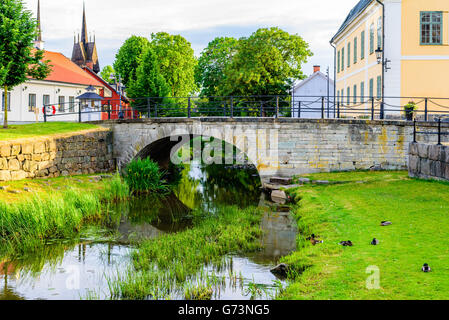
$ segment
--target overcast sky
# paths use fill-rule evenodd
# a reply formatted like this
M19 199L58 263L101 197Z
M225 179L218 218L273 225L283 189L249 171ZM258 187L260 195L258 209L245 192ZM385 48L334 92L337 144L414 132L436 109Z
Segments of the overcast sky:
M302 69L306 75L312 74L312 65L321 65L324 72L329 65L333 76L333 49L328 43L349 12L359 0L212 0L86 0L86 10L88 33L95 32L97 45L101 67L112 64L116 54L122 43L131 35L149 36L152 32L162 31L183 36L191 43L197 57L212 39L219 36L228 36L237 37L248 36L258 28L276 26L290 33L296 33L304 38L309 44L314 55ZM71 58L74 33L80 32L81 26L83 0L41 0L41 16L44 42L47 50L61 52ZM37 0L24 0L25 5L36 14L37 8Z

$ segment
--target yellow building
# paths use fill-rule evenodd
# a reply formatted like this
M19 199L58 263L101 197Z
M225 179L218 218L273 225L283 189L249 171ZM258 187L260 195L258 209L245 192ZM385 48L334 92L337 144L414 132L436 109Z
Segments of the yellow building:
M336 97L342 107L342 114L360 116L362 112L367 117L371 115L372 104L377 118L383 114L385 117L402 115L404 105L411 101L415 103L423 115L427 105L428 114L449 113L449 0L361 0L351 11L331 42L335 49L336 71Z

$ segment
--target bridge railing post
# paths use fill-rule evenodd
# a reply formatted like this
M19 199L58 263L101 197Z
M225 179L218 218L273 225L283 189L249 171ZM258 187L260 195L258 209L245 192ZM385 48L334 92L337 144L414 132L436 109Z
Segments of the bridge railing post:
M298 104L298 118L301 118L301 101L299 101Z
M337 117L339 120L340 116L340 102L341 101L337 102Z
M259 115L262 119L263 115L263 102L261 102L260 106L260 110Z
M232 96L230 99L230 117L233 118L234 116L234 99Z
M111 103L109 99L107 102L107 106L108 120L112 119L111 118Z
M83 103L79 102L78 114L79 122L82 122L82 104Z
M191 97L189 97L188 100L188 118L191 118Z
M439 118L438 121L438 145L442 145L441 140L441 133L442 135L441 128L441 118Z
M425 98L425 113L424 118L427 123L428 120L428 98Z
M325 100L324 95L321 100L322 100L321 109L321 119L324 119L325 117Z
M417 132L416 123L416 119L414 119L414 125L413 138L413 142L416 143L417 143Z
M374 97L372 97L371 100L371 120L374 120L375 116L375 112L374 101Z
M158 105L157 100L154 107L155 109L155 118L159 117L158 116Z
M150 118L151 118L151 101L149 97L147 99L147 117Z
M275 117L278 118L279 118L279 96L276 96L276 113Z

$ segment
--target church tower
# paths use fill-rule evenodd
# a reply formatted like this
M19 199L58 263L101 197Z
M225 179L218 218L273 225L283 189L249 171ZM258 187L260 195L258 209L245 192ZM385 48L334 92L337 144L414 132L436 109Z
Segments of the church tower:
M44 48L44 42L42 39L41 19L40 12L40 0L38 0L37 17L37 33L36 37L34 41L34 45L36 49L43 50Z
M76 64L81 67L86 67L92 70L96 73L100 72L100 68L96 46L95 37L93 39L89 39L87 29L87 23L85 9L85 3L83 6L83 13L82 24L81 39L78 34L78 39L74 38L74 45L72 55L72 61Z

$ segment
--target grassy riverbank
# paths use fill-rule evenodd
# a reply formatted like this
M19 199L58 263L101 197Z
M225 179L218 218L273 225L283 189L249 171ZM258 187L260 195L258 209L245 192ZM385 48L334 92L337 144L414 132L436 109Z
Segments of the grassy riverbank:
M182 288L188 278L196 275L204 265L219 265L224 263L224 256L229 253L246 252L254 251L260 247L258 239L261 234L260 225L259 227L262 211L254 206L243 210L235 207L223 207L214 214L206 214L199 211L193 213L193 226L185 231L173 234L167 234L155 239L142 242L132 256L133 267L126 275L119 275L118 281L111 281L111 290L112 298L135 299L145 299L149 297L153 299L165 299L170 297L175 293L174 289ZM189 285L185 293L181 292L177 294L185 294L191 297L192 293L196 296L203 294L207 297L207 293L212 291L212 283L218 279L212 279L206 274L198 280L202 283L193 287Z
M51 136L61 134L86 130L98 128L98 126L90 124L82 123L60 122L48 122L46 123L41 123L22 125L11 125L6 129L0 129L0 141L4 141L22 138L28 138L40 136Z
M348 183L321 186L309 185L297 189L293 193L300 201L294 210L301 233L298 251L283 259L291 265L293 282L280 298L285 299L448 299L449 273L449 261L447 241L449 237L449 183L416 180L408 178L406 172L357 172L353 173L319 174L308 176L317 180L344 181ZM367 280L378 267L380 284L379 289L367 289ZM314 246L304 239L313 233L320 235L325 243ZM432 266L432 273L422 273L421 268L425 262ZM344 240L352 240L354 247L342 247L338 243ZM380 223L385 220L391 221L393 225L381 228ZM377 238L381 243L377 246L369 245L373 238Z
M117 175L100 182L89 182L77 179L76 183L69 178L50 179L45 181L56 181L56 184L66 182L64 189L56 190L55 189L31 193L15 201L8 198L8 202L0 198L0 251L4 254L12 253L19 254L31 251L45 244L47 240L68 239L76 236L84 225L100 220L107 214L107 207L110 202L127 198L130 194L128 185ZM26 183L31 184L31 182L16 182L12 184ZM43 184L43 181L35 181L36 184ZM2 194L9 194L6 190Z

